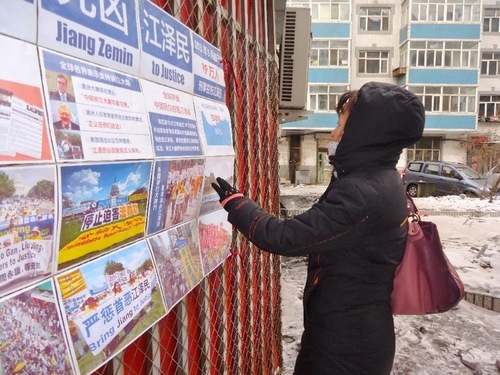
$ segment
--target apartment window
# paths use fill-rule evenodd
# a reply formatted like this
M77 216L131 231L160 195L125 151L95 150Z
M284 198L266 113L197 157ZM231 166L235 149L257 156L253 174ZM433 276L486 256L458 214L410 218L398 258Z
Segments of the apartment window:
M472 0L419 0L412 3L411 12L411 21L432 22L478 22L480 19L480 2Z
M481 95L479 101L479 106L478 115L479 121L484 122L500 122L500 95Z
M478 59L478 43L474 42L446 41L448 42L436 41L414 41L410 43L410 66L415 67L444 67L467 68L476 68Z
M324 40L326 41L313 40L311 44L310 59L310 66L347 66L349 57L349 41L333 41Z
M495 53L489 52L482 52L481 69L481 74L483 75L496 76L500 76L500 52Z
M358 73L363 74L387 74L389 65L389 52L385 51L360 51L358 58Z
M360 8L359 27L361 31L374 32L389 31L390 19L390 8L367 7L367 8Z
M452 87L448 86L412 86L410 90L421 100L427 112L443 112L466 113L475 112L476 106L476 87L460 87L456 86Z
M483 27L483 31L486 32L496 32L496 33L500 32L500 9L486 9L484 10Z
M311 8L311 17L313 21L350 21L350 0L318 0L306 1L288 0L288 5L295 6L303 6Z
M440 160L440 154L442 139L441 137L424 137L411 147L407 148L407 160L428 161L436 161Z
M341 95L348 90L347 86L341 86L329 85L326 84L322 85L309 85L309 110L316 111L335 111L338 100Z

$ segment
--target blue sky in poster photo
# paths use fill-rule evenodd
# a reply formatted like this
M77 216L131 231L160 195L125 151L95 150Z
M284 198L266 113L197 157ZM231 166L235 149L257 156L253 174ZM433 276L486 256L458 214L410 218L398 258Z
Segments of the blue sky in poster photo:
M129 163L114 163L87 165L61 166L62 193L70 196L74 202L79 202L87 200L99 200L108 198L112 187L115 182L118 185L120 194L128 195L141 186L149 187L149 182L151 170L151 162L131 162Z
M136 270L146 260L151 258L149 250L145 241L141 241L119 250L121 251L114 252L98 259L81 267L80 270L87 283L89 283L88 287L97 289L106 284L106 280L104 270L108 261L112 260L117 263L121 263L127 270Z

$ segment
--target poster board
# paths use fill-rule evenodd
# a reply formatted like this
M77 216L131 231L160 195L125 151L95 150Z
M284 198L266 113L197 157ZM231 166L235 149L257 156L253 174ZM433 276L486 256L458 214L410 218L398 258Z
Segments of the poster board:
M196 220L169 229L147 239L150 246L158 269L159 279L162 289L164 301L168 312L203 279L203 272L199 250L199 240Z
M139 0L139 19L141 39L141 53L140 76L154 82L192 94L194 85L192 39L192 31L173 17L148 0Z
M48 162L53 161L53 157L47 124L42 94L42 83L39 73L39 65L37 51L34 45L15 39L6 36L0 35L0 48L4 51L9 51L9 58L4 58L0 67L0 135L0 164L7 164L33 162Z
M62 189L59 195L61 200L59 213L60 221L60 232L58 244L58 269L61 270L90 259L144 237L151 171L151 162L147 161L132 162L64 165L60 166L59 171Z
M66 329L70 333L72 345L71 350L73 359L80 373L86 374L94 371L122 350L166 314L158 284L158 276L147 243L143 240L56 276L57 292L63 306L63 317Z
M153 143L154 153L157 158L169 157L174 158L196 156L203 156L203 151L195 114L193 98L190 94L142 79L142 85L145 95L146 106L149 118Z
M65 162L77 160L89 161L106 160L145 159L152 157L151 139L141 87L138 78L46 50L40 49L45 90L45 97L48 105L50 128L58 162ZM63 87L65 98L60 96Z
M69 1L39 0L38 17L38 44L49 49L63 53L107 67L128 73L138 75L139 67L139 48L136 1L95 1L91 2L79 1Z
M52 274L55 261L55 252L54 237L56 232L55 213L55 194L57 190L55 165L31 165L29 166L20 166L0 167L0 182L3 197L0 201L0 296L4 295L22 287L41 280Z
M22 289L0 300L0 324L2 328L0 332L0 367L5 374L75 374L75 370L72 364L69 349L63 328L62 319L58 306L53 281L50 279L27 288Z

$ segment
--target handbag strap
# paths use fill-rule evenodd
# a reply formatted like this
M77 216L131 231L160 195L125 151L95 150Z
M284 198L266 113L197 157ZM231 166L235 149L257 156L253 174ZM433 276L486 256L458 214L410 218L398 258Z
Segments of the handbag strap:
M407 195L407 199L408 217L409 221L411 221L416 220L420 222L420 216L418 212L418 210L412 197L408 194Z

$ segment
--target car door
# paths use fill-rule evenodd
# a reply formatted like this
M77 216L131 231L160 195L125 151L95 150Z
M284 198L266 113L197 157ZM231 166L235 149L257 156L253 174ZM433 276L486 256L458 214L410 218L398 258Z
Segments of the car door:
M423 172L422 181L435 184L436 188L435 195L443 195L447 193L442 192L444 188L442 184L442 180L440 176L440 171L441 167L440 164L429 162L431 163L426 163L422 172Z
M443 165L441 169L440 178L440 183L442 191L442 195L455 194L460 194L462 191L462 182L459 173L452 167L447 165Z

